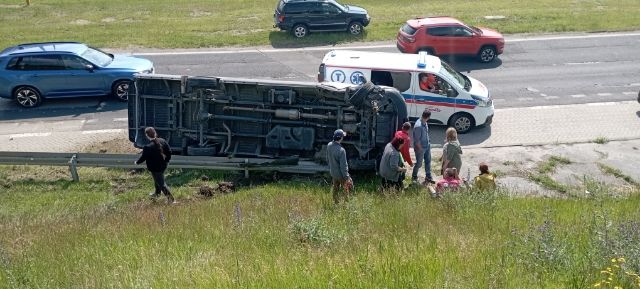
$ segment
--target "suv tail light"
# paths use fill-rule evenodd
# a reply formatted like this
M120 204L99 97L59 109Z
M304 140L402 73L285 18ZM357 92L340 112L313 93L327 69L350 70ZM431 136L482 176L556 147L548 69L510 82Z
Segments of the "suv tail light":
M284 22L285 18L285 16L283 15L279 15L277 18L279 22Z

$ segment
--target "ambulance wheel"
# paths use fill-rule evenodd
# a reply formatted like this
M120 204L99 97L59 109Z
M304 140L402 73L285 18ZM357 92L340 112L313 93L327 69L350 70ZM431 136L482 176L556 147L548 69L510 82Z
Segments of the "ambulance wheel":
M448 123L449 126L455 128L458 133L463 134L469 132L474 126L475 128L475 122L474 117L467 113L457 113L451 117Z

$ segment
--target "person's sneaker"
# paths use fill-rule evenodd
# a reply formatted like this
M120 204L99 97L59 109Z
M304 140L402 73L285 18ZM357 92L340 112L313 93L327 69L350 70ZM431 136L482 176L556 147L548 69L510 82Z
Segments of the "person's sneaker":
M173 204L177 204L178 202L171 196L170 195L167 199L167 204L171 205Z
M150 195L148 195L150 199L154 200L154 201L158 199L159 196L160 195L154 192L150 193L148 194Z

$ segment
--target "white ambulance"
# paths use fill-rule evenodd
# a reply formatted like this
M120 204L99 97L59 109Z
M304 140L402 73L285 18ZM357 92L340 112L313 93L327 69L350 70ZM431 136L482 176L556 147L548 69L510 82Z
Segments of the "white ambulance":
M352 51L348 50L335 50L327 53L324 57L319 69L318 81L358 84L368 80L377 85L391 86L399 90L403 96L407 105L410 120L414 121L419 118L425 109L431 111L430 123L446 125L454 127L461 133L467 132L474 127L491 124L494 113L494 107L487 88L480 81L462 74L453 69L450 65L436 57L424 53L414 54Z

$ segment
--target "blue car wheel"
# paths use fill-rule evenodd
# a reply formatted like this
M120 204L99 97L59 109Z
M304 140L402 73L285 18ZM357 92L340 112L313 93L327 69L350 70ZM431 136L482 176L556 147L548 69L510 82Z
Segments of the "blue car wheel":
M42 99L40 94L35 88L27 86L22 86L15 89L14 93L14 97L18 105L19 105L25 108L31 108L36 107L41 104Z

